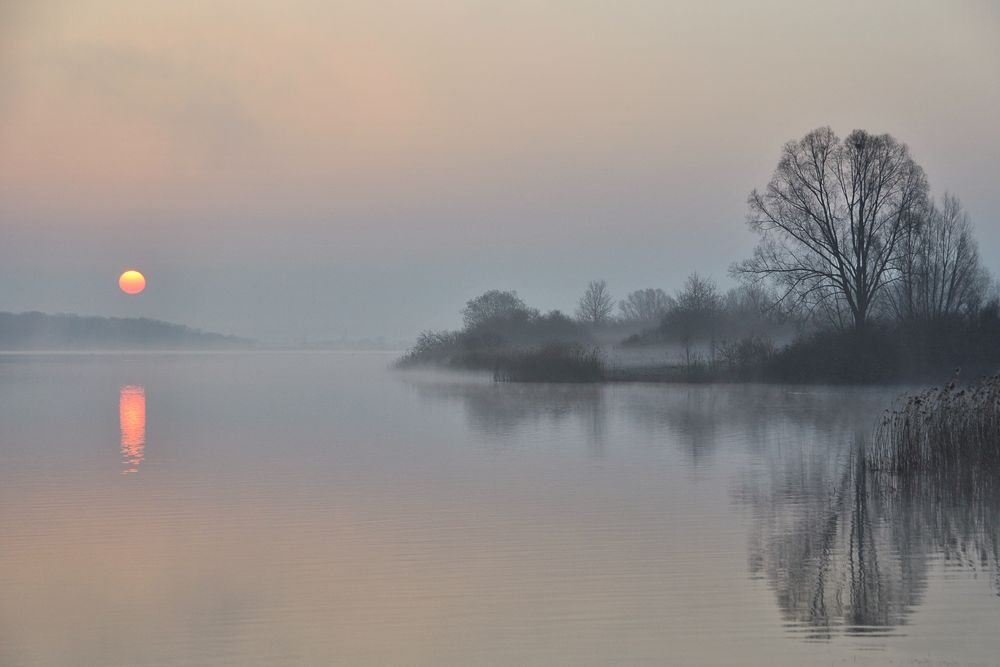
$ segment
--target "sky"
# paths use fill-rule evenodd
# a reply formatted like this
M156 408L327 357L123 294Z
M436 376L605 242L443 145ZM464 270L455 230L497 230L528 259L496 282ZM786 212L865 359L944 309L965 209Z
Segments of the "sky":
M422 329L458 326L463 302L489 288L514 289L533 307L571 311L589 279L605 279L615 297L646 286L674 291L694 269L727 284L727 267L750 253L756 240L745 224L747 194L767 183L784 142L827 124L842 136L856 128L890 133L909 145L936 194L957 193L973 217L986 266L1000 274L1000 4L984 1L748 2L444 0L390 1L0 0L0 310L152 317L273 342L380 336L405 342ZM147 291L129 298L117 289L118 273L133 266L147 274Z

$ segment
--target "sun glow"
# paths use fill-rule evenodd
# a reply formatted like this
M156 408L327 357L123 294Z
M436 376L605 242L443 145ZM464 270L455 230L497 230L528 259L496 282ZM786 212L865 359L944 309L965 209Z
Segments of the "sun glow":
M120 275L118 283L121 290L126 293L132 295L137 294L143 291L146 285L146 280L143 274L136 270L129 269Z

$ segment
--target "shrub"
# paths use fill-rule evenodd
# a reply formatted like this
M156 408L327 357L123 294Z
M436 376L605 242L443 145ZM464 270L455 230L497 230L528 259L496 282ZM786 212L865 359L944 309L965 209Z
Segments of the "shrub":
M758 375L763 367L775 355L775 347L773 343L768 337L759 335L751 335L733 340L724 340L716 345L715 354L718 363L722 364L726 370L738 377L743 378Z
M764 366L764 375L770 380L790 382L823 383L866 383L896 381L902 374L901 351L898 339L889 331L874 326L864 331L848 330L844 331L832 330L820 331L797 339L767 360Z

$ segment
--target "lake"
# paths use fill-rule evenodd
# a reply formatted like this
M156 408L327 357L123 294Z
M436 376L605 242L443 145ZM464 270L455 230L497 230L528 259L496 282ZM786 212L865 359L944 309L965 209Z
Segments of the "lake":
M996 493L957 493L929 480L877 480L859 464L863 437L902 388L725 385L520 385L455 374L391 371L392 355L373 353L0 355L0 666L47 665L735 665L989 665L1000 657L1000 518Z

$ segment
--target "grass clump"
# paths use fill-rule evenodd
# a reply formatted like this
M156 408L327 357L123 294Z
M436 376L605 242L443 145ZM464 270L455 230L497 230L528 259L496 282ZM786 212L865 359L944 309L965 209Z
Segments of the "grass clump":
M874 469L899 472L968 466L996 470L1000 464L1000 373L967 386L960 386L954 381L941 388L934 387L921 393L902 397L886 412L876 428L873 444L869 454L869 462Z

